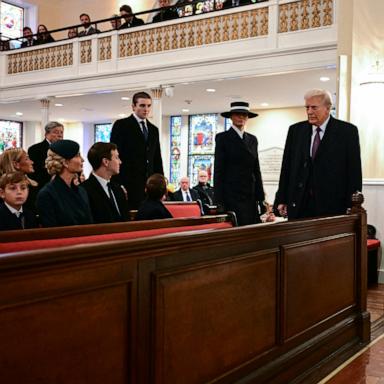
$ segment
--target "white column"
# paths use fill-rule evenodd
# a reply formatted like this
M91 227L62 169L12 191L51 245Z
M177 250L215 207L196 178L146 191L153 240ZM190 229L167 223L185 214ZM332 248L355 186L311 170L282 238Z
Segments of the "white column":
M157 88L151 89L152 97L152 122L158 127L159 131L159 135L161 138L162 134L162 99L163 89L161 87Z
M40 99L41 111L41 126L43 131L44 129L44 128L46 125L50 120L49 113L50 115L50 100L47 98L43 98L45 99Z

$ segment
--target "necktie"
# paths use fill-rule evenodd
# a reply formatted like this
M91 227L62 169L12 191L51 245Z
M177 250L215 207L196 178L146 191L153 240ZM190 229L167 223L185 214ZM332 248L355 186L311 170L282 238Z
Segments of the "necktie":
M186 201L188 202L192 201L190 196L189 192L186 192Z
M118 217L120 217L120 213L115 201L111 186L111 185L108 181L107 186L109 195L109 199L112 206L117 214Z
M148 138L148 130L146 126L144 121L141 121L140 123L142 127L142 131L144 136L145 141L147 142Z
M316 155L317 151L321 141L320 136L321 128L319 127L317 127L316 132L312 146L312 159L314 159Z
M25 218L23 212L20 212L18 216L15 212L15 214L17 217L18 222L20 223L20 226L23 230L25 227Z

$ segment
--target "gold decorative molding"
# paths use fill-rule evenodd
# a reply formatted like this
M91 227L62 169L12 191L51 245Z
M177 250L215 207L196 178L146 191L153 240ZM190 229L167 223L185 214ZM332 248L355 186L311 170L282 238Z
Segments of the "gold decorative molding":
M61 67L69 66L73 64L73 45L72 43L46 48L31 50L26 52L14 53L7 55L8 59L8 74L14 74Z
M163 88L158 87L160 88L155 88L151 89L152 97L155 99L161 99L163 94Z
M165 26L153 28L136 32L129 32L119 35L119 57L124 57L135 56L141 54L193 47L215 43L219 43L259 36L268 35L269 15L268 7L255 9L221 16L215 16L204 19Z
M90 40L80 41L80 62L81 64L90 63L92 60L92 41Z
M112 55L111 50L112 52L111 45L111 36L107 36L109 37L103 37L98 39L98 56L100 61L111 60Z
M334 0L302 0L283 4L279 6L279 33L282 33L301 30L305 30L311 28L318 28L331 25L333 24L333 18Z

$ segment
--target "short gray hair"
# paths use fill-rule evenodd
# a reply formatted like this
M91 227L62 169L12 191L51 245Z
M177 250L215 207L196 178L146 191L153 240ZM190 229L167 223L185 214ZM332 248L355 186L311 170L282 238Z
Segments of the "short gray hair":
M304 95L304 99L307 100L313 97L321 97L325 105L332 106L332 96L330 92L326 90L322 89L311 89L313 90L310 90Z
M56 121L50 121L52 122L48 122L45 127L45 133L50 133L50 131L57 127L61 127L64 128L63 124L60 123Z

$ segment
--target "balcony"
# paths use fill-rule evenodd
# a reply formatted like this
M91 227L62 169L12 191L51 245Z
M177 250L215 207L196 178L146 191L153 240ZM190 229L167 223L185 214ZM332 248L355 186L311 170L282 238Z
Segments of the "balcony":
M335 64L337 35L336 14L336 0L271 0L262 3L154 24L148 24L133 29L114 31L33 47L0 53L0 101L7 102L24 99L45 97L51 95L64 95L76 92L87 93L103 90L137 89L189 81L252 76L265 74L317 68Z

